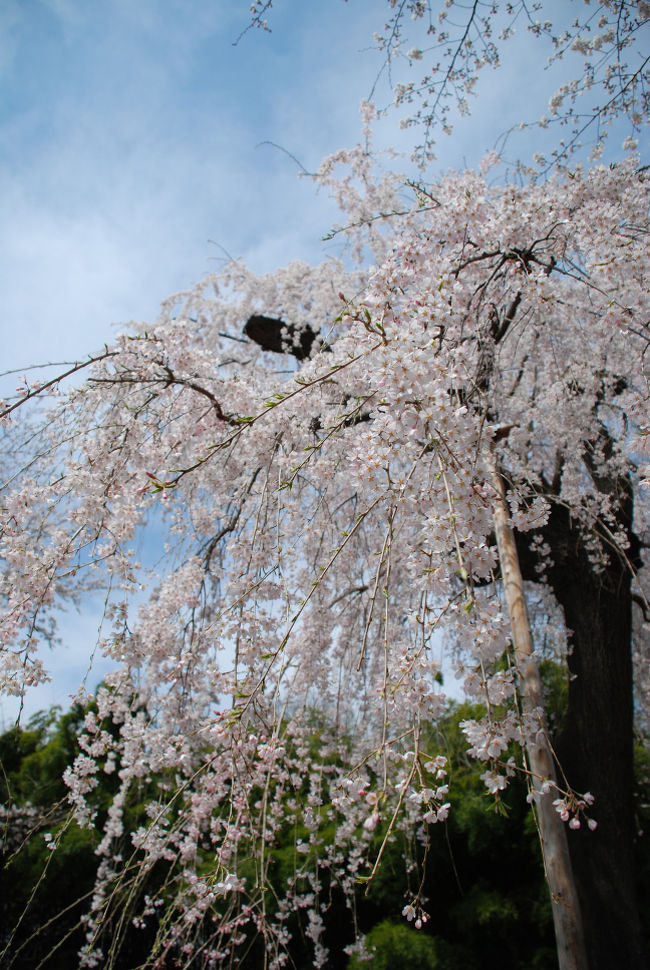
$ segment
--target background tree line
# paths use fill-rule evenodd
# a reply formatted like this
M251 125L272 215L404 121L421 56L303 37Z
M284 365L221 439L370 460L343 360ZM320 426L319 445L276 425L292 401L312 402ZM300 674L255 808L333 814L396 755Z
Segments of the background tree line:
M324 887L330 897L325 916L325 934L332 968L355 970L368 964L345 952L354 939L353 919L365 934L374 969L387 970L400 964L405 970L543 970L554 965L555 953L552 919L533 814L527 809L525 780L516 777L507 790L490 797L480 776L482 766L466 755L460 721L484 714L476 705L451 702L444 717L429 729L437 748L447 753L453 809L445 822L429 828L426 850L422 832L398 833L390 842L376 880L367 888L359 882L354 914L339 889ZM97 828L83 829L70 817L62 774L79 752L78 739L87 710L78 706L63 714L58 708L33 716L27 725L14 727L0 735L0 762L2 766L2 865L0 883L3 967L19 970L65 970L74 965L83 939L81 920L97 877L97 835L116 789L109 775L102 775L93 797L98 814ZM635 845L639 899L646 935L650 934L650 758L640 739L635 748L634 818L637 831ZM117 945L116 970L175 966L174 957L152 962L149 956L161 915L154 911L146 918L115 927ZM288 825L272 845L271 885L279 897L295 869L296 845L307 831ZM561 728L566 711L567 680L560 666L546 661L543 673L555 735ZM288 967L307 967L311 958L307 915L293 914ZM144 908L143 897L165 891L166 865L161 863L138 888L139 900L129 900L129 887L123 887L123 905L134 912ZM404 921L402 914L413 882L419 882L431 917L420 931ZM164 778L149 777L131 797L126 811L131 830L143 821L146 801ZM264 967L264 949L250 931L243 934L238 952L241 965L253 970ZM319 744L319 718L314 717L313 745ZM374 850L379 847L381 828L373 833ZM48 848L56 835L59 843L55 853ZM125 835L123 850L127 857L131 851ZM200 953L189 966L201 966ZM410 859L410 872L405 871L404 858ZM204 866L208 870L212 860L206 856Z

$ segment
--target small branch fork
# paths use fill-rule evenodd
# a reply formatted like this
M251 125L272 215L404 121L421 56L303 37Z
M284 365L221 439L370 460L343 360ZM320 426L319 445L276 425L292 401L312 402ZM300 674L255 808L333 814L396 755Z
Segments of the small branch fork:
M102 353L92 357L85 361L72 364L67 371L31 389L20 398L12 404L4 408L0 413L0 420L6 418L15 410L30 400L51 388L65 379L93 364L106 359L119 355L120 351L111 351L106 348Z

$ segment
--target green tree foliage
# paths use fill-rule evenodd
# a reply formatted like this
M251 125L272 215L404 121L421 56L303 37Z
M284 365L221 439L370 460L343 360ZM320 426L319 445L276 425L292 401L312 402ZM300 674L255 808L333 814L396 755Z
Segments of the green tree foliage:
M376 970L479 970L492 965L504 970L542 970L555 962L552 920L533 815L525 802L525 778L519 776L499 797L489 795L480 777L481 766L466 756L460 722L481 713L475 706L451 704L447 715L432 730L431 742L449 758L449 785L454 807L446 822L405 836L400 832L390 836L379 871L369 885L359 884L355 913L351 913L340 890L330 886L327 870L321 870L321 895L328 898L325 933L332 970L359 970L366 965ZM3 959L0 965L15 970L63 970L75 966L84 935L79 921L96 876L95 829L82 829L69 819L62 773L78 752L76 740L85 712L78 707L63 715L57 709L33 717L26 728L15 727L0 736L1 787L4 817L0 885ZM641 898L650 902L650 852L643 828L650 830L650 758L644 745L637 745L637 819L639 830L638 856ZM143 926L115 927L121 949L115 965L123 970L150 965L146 959L158 927L156 916ZM277 898L296 871L296 844L308 834L288 823L272 852L271 887ZM311 958L306 915L299 911L292 915L290 957L293 967L307 966ZM551 706L558 713L566 699L566 685L557 667L548 664L544 671ZM418 891L429 919L419 930L403 919L404 906ZM251 937L241 964L252 969L265 965L262 942ZM111 777L103 774L95 794L99 817L110 803ZM349 948L354 939L354 920L365 936L365 950L371 964ZM133 824L141 817L146 791L135 792L129 811ZM141 897L165 881L162 869L137 887ZM386 831L378 827L373 834L370 855L378 850ZM123 916L130 923L127 890ZM319 728L315 722L313 744L319 745ZM165 780L151 778L146 789ZM404 857L413 860L405 874ZM53 852L48 847L50 838L58 844ZM132 851L125 840L125 858Z
M438 959L435 941L429 936L425 936L401 923L397 924L386 919L372 928L366 939L368 952L371 956L371 965L374 970L391 970L395 967L407 967L411 970L437 970L441 965ZM349 964L350 970L362 970L368 964L354 955Z
M75 966L77 952L83 938L77 925L93 887L96 871L94 850L96 835L92 829L82 829L70 820L63 774L77 752L77 738L84 712L79 707L63 715L55 708L31 718L26 728L15 727L0 736L1 789L3 810L2 846L2 867L0 871L0 923L2 931L0 948L5 951L3 966L28 969L40 966L43 959L49 967ZM47 848L55 839L58 844L55 852Z
M86 710L78 706L63 715L57 707L34 715L25 728L15 727L0 736L2 824L0 886L0 966L20 970L32 970L41 966L54 970L65 970L78 964L78 952L84 941L82 914L86 912L96 879L98 862L95 852L99 839L98 828L81 828L71 816L63 774L79 752L78 738ZM125 956L119 967L129 970L143 959L151 941L146 933L136 932L132 926L124 936ZM116 786L116 780L105 774L95 793L96 821L102 825ZM133 819L142 818L141 805L135 798L128 811Z

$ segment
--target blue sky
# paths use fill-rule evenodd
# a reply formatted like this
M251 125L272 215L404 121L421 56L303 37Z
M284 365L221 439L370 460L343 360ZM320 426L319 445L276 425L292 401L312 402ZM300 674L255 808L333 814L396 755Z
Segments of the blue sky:
M297 257L318 260L326 253L320 240L336 213L284 153L259 143L268 140L281 144L312 170L324 155L358 138L360 99L370 88L377 67L374 58L357 54L371 33L376 0L346 6L339 0L277 3L273 34L251 31L234 47L233 42L247 24L247 4L241 0L4 0L0 7L0 348L0 371L40 362L79 359L111 339L113 324L154 319L161 300L222 264L224 249L264 272ZM44 659L55 681L28 694L24 715L55 702L63 703L82 678L103 605L98 598L79 614L69 613L62 619L63 648ZM7 699L0 703L0 719L14 717L18 705ZM88 679L91 687L99 675L98 665ZM15 377L4 382L11 392Z
M323 156L359 138L359 101L368 94L381 62L369 44L388 8L382 0L275 0L271 34L250 30L235 47L233 43L247 22L247 0L3 0L0 11L0 246L2 359L0 369L84 356L111 337L111 324L155 318L160 301L218 266L224 249L263 272L298 257L316 261L337 247L319 240L337 217L333 207L299 172L289 156L261 142L278 143L313 171ZM471 166L510 123L543 113L551 90L534 40L523 30L507 49L503 68L484 73L474 114L441 143L439 168ZM380 129L385 141L408 144L393 114ZM531 72L531 55L541 67Z
M355 52L370 31L362 22L372 3L357 3L354 31L340 30L351 8L335 0L342 21L332 16L333 0L284 4L292 10L288 31L280 3L273 35L250 31L235 48L232 43L246 23L246 3L234 0L15 0L4 0L0 14L2 102L0 109L0 176L3 361L2 368L83 355L111 337L110 323L154 318L160 300L217 266L222 247L264 271L299 255L319 259L319 237L329 224L326 201L316 196L311 185L296 178L296 165L281 152L257 143L271 139L296 154L307 167L315 167L324 154L357 137L359 100L369 86L373 65ZM329 51L334 49L348 70L331 70ZM346 96L351 74L358 95Z
M283 152L261 143L271 140L296 156L309 171L326 155L359 139L359 102L368 95L381 62L369 46L388 9L382 0L275 0L271 34L251 30L233 47L247 20L247 0L1 0L0 19L0 372L41 362L80 359L111 339L114 325L155 319L160 301L221 265L225 251L264 272L297 258L315 261L338 250L338 242L323 243L320 238L337 219L336 210ZM501 70L484 74L474 114L441 142L438 169L474 165L509 124L544 113L553 84L543 73L530 71L531 57L540 58L533 39L524 32L507 50ZM65 622L67 652L60 654L56 684L33 694L26 711L66 698L63 685L78 677L77 660L96 637L97 617L93 610ZM409 144L393 115L379 127L379 140L407 149ZM380 87L380 104L390 96Z

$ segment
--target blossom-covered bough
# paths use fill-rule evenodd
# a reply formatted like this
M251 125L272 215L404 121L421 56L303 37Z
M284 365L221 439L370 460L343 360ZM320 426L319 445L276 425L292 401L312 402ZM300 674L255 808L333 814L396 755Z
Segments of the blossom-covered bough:
M76 817L84 825L102 824L98 881L88 910L82 966L112 966L129 924L149 929L152 942L145 966L222 966L264 951L269 968L284 966L296 914L304 914L315 966L327 965L323 918L332 890L342 894L354 915L356 894L374 877L387 845L399 830L416 832L421 845L454 806L443 752L431 749L429 727L444 711L440 650L486 715L464 723L469 754L483 763L486 788L497 797L515 771L525 775L542 838L562 968L644 964L633 876L631 611L634 597L644 605L633 499L644 469L633 461L648 425L646 359L649 334L648 179L635 158L585 171L579 165L544 182L489 186L489 166L413 186L415 199L405 205L398 177L374 181L367 145L325 161L317 178L333 185L336 164L349 164L352 177L335 182L353 245L372 249L373 267L352 271L333 259L315 268L299 262L263 278L236 263L167 302L154 326L121 336L90 363L86 382L62 395L44 417L8 403L1 411L12 469L2 493L2 687L18 695L47 675L38 639L48 639L58 606L99 588L107 599L101 649L114 663L86 717L81 754L65 775ZM534 632L561 607L560 656L570 675L568 720L553 746L546 726ZM154 583L136 559L148 530L163 540ZM416 873L403 915L422 927L429 907ZM284 354L264 349L263 320L286 324ZM296 847L290 868L278 879L272 850L291 835ZM100 773L115 776L115 795L106 812L93 797ZM130 828L132 802L145 799L146 822ZM542 604L530 625L523 596ZM41 386L25 390L21 403L42 399ZM364 953L361 933L349 952Z
M123 919L160 920L153 958L171 951L217 964L231 948L250 946L250 927L261 934L273 965L280 965L291 910L308 908L316 965L327 959L320 938L323 874L352 898L358 879L371 877L377 860L367 850L373 829L432 825L450 810L443 757L422 747L422 729L444 710L438 681L440 642L450 642L467 694L486 705L486 717L465 725L470 753L485 762L485 785L497 793L516 769L528 773L531 796L576 828L598 818L599 843L584 851L598 863L613 849L622 863L621 833L630 823L615 808L630 780L631 670L613 655L594 689L591 650L571 615L581 607L554 577L579 566L628 618L638 553L632 531L632 470L625 453L645 412L644 356L647 344L647 182L629 162L543 185L492 189L475 172L448 177L429 190L437 205L413 209L378 268L350 276L334 261L313 269L301 263L262 279L236 265L169 304L151 331L121 337L94 365L89 379L54 408L37 438L39 455L3 494L5 684L16 691L42 676L35 632L58 602L100 582L109 591L103 651L116 663L87 718L81 754L67 776L77 817L91 825L97 772L118 772L120 782L105 825L99 883L89 919L86 965L110 965ZM577 788L573 775L536 774L532 759L545 725L539 706L522 703L531 660L515 654L495 534L502 482L527 579L549 583L575 634L569 664L581 672L571 687L580 703L616 704L622 746L584 766L579 757L595 742L576 712L575 776L600 782ZM320 323L326 344L288 375L286 359L239 340L244 322L259 309L296 326ZM157 573L164 578L137 611L128 601L141 580L130 549L152 516L168 537ZM298 832L295 870L281 897L269 895L268 852L288 824ZM131 789L164 774L170 789L151 791L147 825L125 834L123 814ZM138 886L149 868L166 864L159 896L139 912ZM314 726L320 715L332 725L314 751ZM335 823L337 839L323 848L322 827ZM427 917L416 887L408 912ZM132 856L115 855L126 834Z

